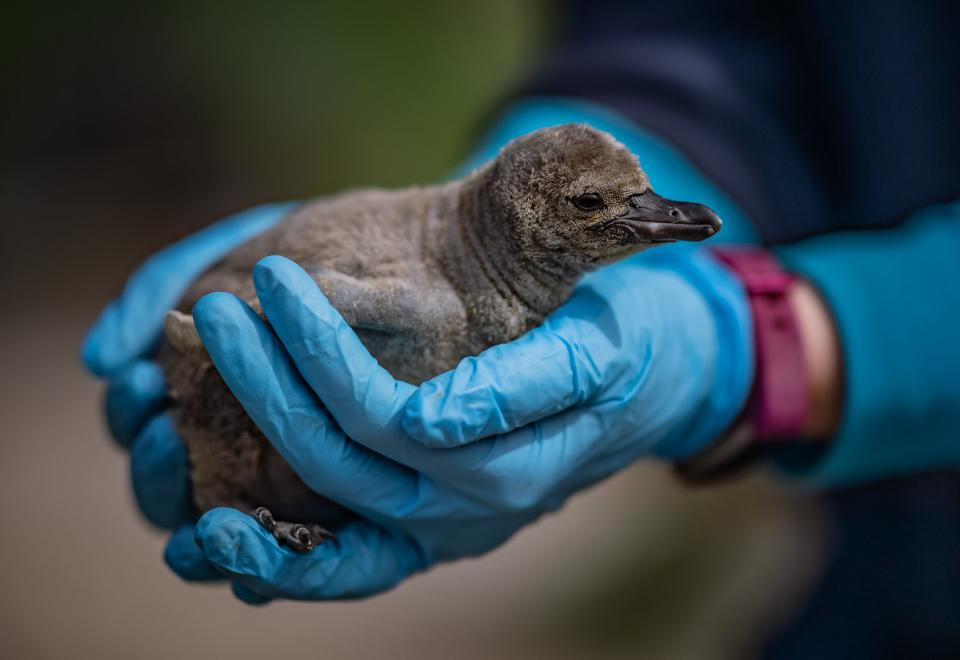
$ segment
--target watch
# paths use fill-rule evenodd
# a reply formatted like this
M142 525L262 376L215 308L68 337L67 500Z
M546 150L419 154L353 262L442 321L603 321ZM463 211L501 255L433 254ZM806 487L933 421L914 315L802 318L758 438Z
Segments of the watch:
M745 288L752 317L755 352L755 378L745 409L729 431L718 440L677 465L677 471L686 480L694 482L708 481L735 473L775 447L801 439L809 407L808 378L798 324L788 297L797 278L786 271L772 253L760 247L725 246L711 250L741 281Z

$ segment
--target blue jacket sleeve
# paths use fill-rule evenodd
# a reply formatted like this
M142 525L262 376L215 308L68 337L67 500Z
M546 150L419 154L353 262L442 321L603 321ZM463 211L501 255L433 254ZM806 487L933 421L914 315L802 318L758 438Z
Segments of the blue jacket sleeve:
M814 485L850 484L926 470L960 468L960 201L949 205L928 208L896 229L836 233L810 239L778 251L788 265L816 285L832 310L842 347L845 381L843 415L839 431L826 448L817 452L784 456L780 465Z

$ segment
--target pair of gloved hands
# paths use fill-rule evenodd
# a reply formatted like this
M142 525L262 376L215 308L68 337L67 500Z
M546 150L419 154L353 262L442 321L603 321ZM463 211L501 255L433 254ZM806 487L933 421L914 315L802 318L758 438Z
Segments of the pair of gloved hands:
M169 566L186 580L230 579L236 596L253 604L274 598L335 599L376 594L435 563L488 552L573 494L649 454L669 459L690 455L718 436L740 411L752 380L752 342L746 301L739 283L703 250L689 245L659 248L586 276L567 303L537 328L513 342L494 347L418 387L396 380L378 365L309 277L295 263L280 257L265 258L254 270L256 289L269 325L240 300L224 292L206 295L193 309L199 333L221 375L262 431L309 486L361 516L336 532L337 539L302 555L282 547L245 512L217 508L197 518L190 501L186 450L163 411L168 403L161 372L149 357L160 335L163 316L200 272L230 249L272 225L288 208L273 204L241 213L155 255L132 276L121 296L108 307L89 334L82 353L90 370L109 380L106 404L109 428L122 445L130 446L134 493L145 516L156 525L175 529L164 555Z

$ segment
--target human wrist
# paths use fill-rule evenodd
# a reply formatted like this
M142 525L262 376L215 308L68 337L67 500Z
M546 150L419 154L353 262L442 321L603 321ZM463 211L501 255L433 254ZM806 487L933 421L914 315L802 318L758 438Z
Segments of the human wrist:
M740 283L746 294L753 329L750 355L756 360L749 397L745 397L739 416L698 452L677 465L681 475L692 481L708 481L734 473L771 449L814 439L825 440L836 426L840 404L839 350L829 313L812 286L788 271L773 253L758 247L719 247L712 250L714 255Z
M788 293L788 300L797 323L805 367L808 403L807 415L803 428L803 437L808 440L825 441L835 433L839 424L843 393L840 345L830 311L814 287L804 279L798 279Z
M914 215L898 229L832 233L778 248L777 253L787 266L813 285L831 314L840 348L842 393L840 419L826 446L822 443L807 451L784 452L774 458L777 470L796 484L816 488L849 485L960 465L960 445L957 441L957 416L950 412L960 410L955 365L960 364L960 345L955 340L960 292L954 285L960 234L960 203L930 207Z

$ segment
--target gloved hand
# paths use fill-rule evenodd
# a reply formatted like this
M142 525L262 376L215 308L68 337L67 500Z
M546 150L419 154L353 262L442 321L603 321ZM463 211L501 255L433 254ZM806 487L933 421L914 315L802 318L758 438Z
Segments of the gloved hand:
M693 453L717 436L736 417L746 398L752 376L751 334L745 296L737 281L701 249L662 248L585 277L570 301L538 327L512 343L496 346L418 387L395 380L375 361L305 272L284 257L267 257L254 270L255 287L269 326L238 298L224 293L209 294L193 309L199 333L222 377L266 436L310 487L362 516L336 532L338 538L302 555L281 546L248 515L231 509L214 509L199 518L195 539L205 558L233 580L242 597L321 599L357 597L388 589L404 578L435 563L488 552L546 512L555 510L572 494L616 472L642 456L680 457ZM187 533L174 537L168 556L192 557L185 565L197 565Z
M87 335L82 352L83 361L91 372L109 381L105 404L108 425L113 436L122 446L131 448L131 468L136 499L146 518L158 526L172 528L193 518L189 495L186 450L174 431L170 420L162 414L167 404L167 396L161 369L149 358L159 339L165 313L175 306L191 282L215 261L239 244L269 228L291 208L292 204L271 204L257 207L235 215L167 248L148 259L130 278L121 296L109 304ZM220 575L204 562L197 561L188 568L194 577L212 578ZM191 529L183 532L193 538Z

